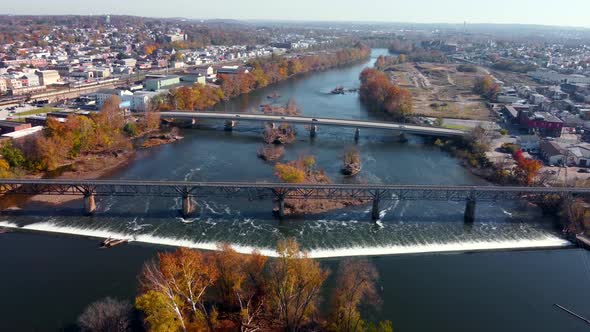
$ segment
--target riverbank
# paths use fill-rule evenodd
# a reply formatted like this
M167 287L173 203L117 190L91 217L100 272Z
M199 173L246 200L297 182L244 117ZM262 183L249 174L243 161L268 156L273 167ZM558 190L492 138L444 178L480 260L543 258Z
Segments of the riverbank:
M208 109L219 104L240 96L246 96L251 93L297 77L304 74L317 73L362 61L370 57L371 50L361 45L357 45L353 47L337 49L326 51L305 53L295 57L258 58L248 62L252 70L230 75L224 74L218 75L216 85L195 85L191 87L181 87L176 89L172 95L160 96L158 106L158 111L167 111L175 109L194 110ZM268 94L266 99L276 99L280 94Z
M79 157L73 165L73 169L65 171L58 176L52 178L59 179L66 179L87 180L103 178L112 173L125 167L134 160L136 153L134 150L121 153L113 154L87 155ZM58 195L36 195L31 197L27 202L31 203L48 205L55 206L82 199L78 196Z
M87 180L104 178L126 167L135 160L137 149L146 149L176 142L183 138L171 133L166 133L162 130L150 130L129 139L131 148L127 150L95 153L85 153L78 156L68 164L63 165L52 171L48 172L33 174L28 174L23 177L35 179L43 178ZM81 200L80 196L60 195L37 195L28 197L12 197L6 196L2 197L0 207L3 209L19 209L24 203L30 203L46 205L50 207L54 207L74 201Z

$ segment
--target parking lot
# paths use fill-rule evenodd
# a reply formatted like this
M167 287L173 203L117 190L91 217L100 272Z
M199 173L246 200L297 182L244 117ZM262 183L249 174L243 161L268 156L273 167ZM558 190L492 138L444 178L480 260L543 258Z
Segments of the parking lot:
M43 107L40 107L28 104L24 104L23 106L19 106L5 107L0 108L0 120L5 120L10 117L16 116L20 113L27 112L39 109Z

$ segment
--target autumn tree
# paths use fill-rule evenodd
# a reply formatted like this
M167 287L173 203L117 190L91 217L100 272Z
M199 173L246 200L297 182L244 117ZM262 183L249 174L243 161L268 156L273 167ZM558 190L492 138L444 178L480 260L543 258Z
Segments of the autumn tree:
M0 178L4 179L12 177L12 173L10 171L10 164L4 159L0 159Z
M475 79L474 84L473 91L478 94L490 100L494 100L500 91L501 87L495 82L494 78L490 75L486 75L484 76L480 76Z
M525 158L523 153L520 149L513 154L513 158L516 162L516 166L513 170L513 174L515 178L519 182L528 186L533 185L542 167L541 161Z
M329 330L337 332L361 332L369 330L369 325L362 320L359 308L362 303L369 305L377 306L380 301L375 285L378 278L378 273L375 267L365 259L357 260L348 259L341 262L338 269L336 284L337 285L332 297Z
M4 141L0 147L0 154L2 155L3 159L7 161L10 167L16 167L16 168L24 166L26 161L23 151L13 145L12 141Z
M106 100L102 107L100 112L92 117L95 124L94 146L101 150L124 149L128 149L130 146L129 142L122 133L125 122L125 118L123 112L120 108L120 99L116 96L112 96Z
M165 331L169 327L171 332L180 328L184 331L197 331L208 330L213 331L217 318L217 310L205 307L205 292L216 282L219 275L209 257L201 252L180 247L177 251L168 253L158 253L158 260L145 264L140 279L140 285L143 293L136 300L136 306L146 313L148 322L153 331Z
M238 253L226 243L218 247L218 251L212 255L214 264L219 274L217 281L213 284L213 297L222 310L239 313L229 318L236 321L239 327L241 332L254 331L259 329L265 303L265 295L264 291L265 283L264 271L267 260L267 258L255 251L248 255L243 255Z
M142 49L144 53L144 54L149 55L153 54L158 48L158 45L154 44L145 44Z
M151 131L156 130L160 128L161 120L161 116L159 112L154 112L146 111L140 122L141 129L145 131Z
M329 273L320 267L319 263L308 257L306 253L302 252L294 239L279 241L277 252L278 258L269 263L268 284L269 308L278 320L281 326L287 331L300 331L305 324L310 322L317 311L319 291Z
M300 111L299 108L297 104L293 98L290 98L287 103L285 109L285 113L286 115L295 116L300 115Z
M395 116L403 118L412 112L413 106L412 97L410 91L392 83L387 74L376 69L366 68L360 73L361 86L359 90L359 94L362 101L373 107L383 110Z
M66 122L64 123L63 132L71 141L71 148L69 155L73 157L77 156L82 152L90 151L94 149L93 142L93 136L95 132L95 124L93 120L85 116L73 115L68 117Z
M171 94L161 94L154 97L150 102L150 111L168 111L173 109L194 110L203 110L213 106L224 99L224 94L221 88L214 87L207 85L196 84L191 87L181 87L171 90Z
M292 165L277 163L275 166L275 172L276 176L280 178L283 181L289 183L300 183L304 182L305 178L305 171L296 167Z

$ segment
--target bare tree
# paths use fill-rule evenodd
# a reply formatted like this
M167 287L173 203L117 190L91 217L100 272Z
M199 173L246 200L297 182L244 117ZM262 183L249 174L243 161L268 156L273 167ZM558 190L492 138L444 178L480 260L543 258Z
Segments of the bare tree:
M108 297L106 298L95 302L89 305L82 314L78 317L78 323L82 331L93 332L121 332L130 331L132 307L130 303L119 301Z

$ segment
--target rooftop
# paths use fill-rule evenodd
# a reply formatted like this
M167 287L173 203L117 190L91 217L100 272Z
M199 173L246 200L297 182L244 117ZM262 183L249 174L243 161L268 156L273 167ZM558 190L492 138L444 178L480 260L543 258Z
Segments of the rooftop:
M0 120L0 126L9 127L18 127L23 125L25 123L20 122L4 120Z
M1 135L3 136L1 137L7 137L15 139L23 137L42 131L45 128L42 126L37 126L33 127L17 131Z

